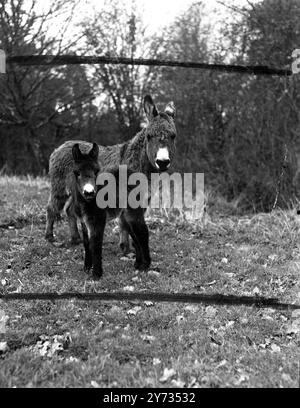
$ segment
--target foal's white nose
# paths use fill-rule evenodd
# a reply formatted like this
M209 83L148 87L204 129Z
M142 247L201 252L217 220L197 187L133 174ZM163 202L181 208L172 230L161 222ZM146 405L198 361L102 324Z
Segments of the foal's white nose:
M95 189L93 185L89 183L88 183L84 185L83 190L84 193L91 194L95 192Z

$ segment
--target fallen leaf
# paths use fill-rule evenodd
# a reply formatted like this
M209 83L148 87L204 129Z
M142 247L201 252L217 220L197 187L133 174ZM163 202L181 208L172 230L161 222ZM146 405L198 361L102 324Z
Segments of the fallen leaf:
M163 374L163 376L158 380L161 382L166 382L170 379L176 375L176 371L172 368L171 369L165 368Z
M117 314L120 313L122 309L118 306L114 305L109 311L109 313Z
M148 378L145 378L145 381L147 385L151 388L155 388L156 379L150 377L146 377Z
M71 356L65 360L68 362L79 362L79 359L75 357Z
M200 388L201 387L199 383L197 382L195 382L192 386L191 388L195 388L193 389Z
M183 315L180 315L176 317L176 320L178 324L186 319L184 317Z
M274 254L272 254L267 257L272 261L276 260L278 257L278 255Z
M160 276L160 273L156 271L152 270L149 270L148 273L149 276L158 277Z
M135 253L133 252L131 252L127 254L126 257L131 260L135 258Z
M216 367L216 368L220 368L223 367L228 363L227 360L222 360Z
M281 348L275 344L271 344L270 349L271 347L272 352L280 352L281 350Z
M215 308L212 306L207 306L205 312L207 317L212 318L214 318L216 316L217 312L216 308Z
M123 256L125 257L121 257L120 260L123 261L130 261L130 258Z
M66 348L67 348L69 343L70 343L71 339L70 335L67 333L64 335L55 335L50 338L50 337L43 335L40 336L40 340L33 346L29 348L42 356L45 357L52 358L54 354L58 354Z
M159 365L161 362L161 360L157 358L153 358L153 365Z
M93 388L100 388L100 385L95 381L91 381L91 384Z
M6 324L9 318L5 313L4 311L0 309L0 334L4 334L6 331Z
M210 282L205 284L207 286L211 286L215 284L216 283L218 282L215 280L214 280Z
M238 378L240 379L235 380L234 384L237 386L238 386L244 382L249 380L249 376L245 374L243 374Z
M285 381L290 382L292 381L292 379L289 374L283 373L282 375L282 379Z
M295 310L293 311L291 316L293 317L291 318L296 318L294 319L300 318L300 309Z
M135 307L134 308L127 311L127 314L130 315L135 315L140 311L143 309L139 306L137 306Z
M135 289L135 287L133 286L126 286L122 289L125 291L129 292L133 292Z
M222 257L221 263L228 264L228 259L224 257L223 259Z
M185 382L181 381L183 380L177 379L178 380L173 379L171 382L172 385L177 388L184 388L185 386Z
M194 305L189 305L185 307L185 310L193 313L198 313L199 311L199 307Z
M192 388L196 383L196 378L192 376L187 388Z
M154 303L150 301L145 301L144 303L147 307L154 306Z
M128 340L132 340L132 337L124 334L122 334L121 337L122 339L128 341Z
M287 326L286 333L289 334L299 334L300 332L300 319L297 319L292 322L292 323Z
M0 353L4 353L8 351L9 349L8 344L7 346L7 342L0 342Z
M155 336L147 335L142 335L141 338L142 340L147 342L150 343L156 340L156 337Z

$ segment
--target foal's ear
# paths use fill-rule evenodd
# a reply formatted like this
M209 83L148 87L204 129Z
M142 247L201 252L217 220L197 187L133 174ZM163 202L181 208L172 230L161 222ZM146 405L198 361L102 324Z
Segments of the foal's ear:
M92 148L89 152L89 157L94 160L97 160L99 152L99 148L98 144L94 143L93 142L93 146Z
M154 117L155 117L158 115L158 111L150 95L146 95L144 99L144 109L147 117L150 122Z
M164 112L170 116L174 119L176 114L176 109L175 105L173 101L172 101L168 103L165 108Z
M80 150L79 145L77 142L72 148L72 153L74 161L77 162L81 161L83 156Z

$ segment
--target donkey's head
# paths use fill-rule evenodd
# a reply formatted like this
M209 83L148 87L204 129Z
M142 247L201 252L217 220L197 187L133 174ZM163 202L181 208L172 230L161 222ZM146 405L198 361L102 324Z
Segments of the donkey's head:
M169 102L162 113L158 111L150 95L146 95L144 99L144 109L149 122L146 130L147 155L149 160L153 167L154 167L160 171L165 171L169 168L175 153L175 147L176 129L174 121L176 109L173 102Z
M94 142L93 146L89 152L85 154L81 152L78 142L72 147L72 153L74 161L73 170L75 176L76 182L76 187L79 192L84 198L85 200L89 201L95 198L97 191L96 185L96 181L97 175L100 170L98 162L98 157L99 149L98 145Z

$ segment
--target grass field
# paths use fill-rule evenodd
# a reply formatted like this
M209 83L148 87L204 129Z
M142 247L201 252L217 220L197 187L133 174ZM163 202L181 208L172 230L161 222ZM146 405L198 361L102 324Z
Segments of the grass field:
M195 305L172 303L133 302L90 302L72 300L68 301L0 301L0 387L295 387L299 387L300 341L300 311L244 306ZM121 257L118 247L118 236L114 222L107 224L103 251L104 261L104 278L97 283L83 272L83 247L69 247L67 222L64 220L56 226L57 243L53 246L44 240L45 210L49 186L45 179L2 177L0 181L0 293L64 291L98 292L103 291L143 291L223 294L274 297L285 303L300 304L300 220L294 211L242 216L233 215L234 211L223 212L221 204L209 207L206 222L187 221L182 217L152 214L147 221L150 229L150 244L154 270L147 272L135 272L132 258Z

